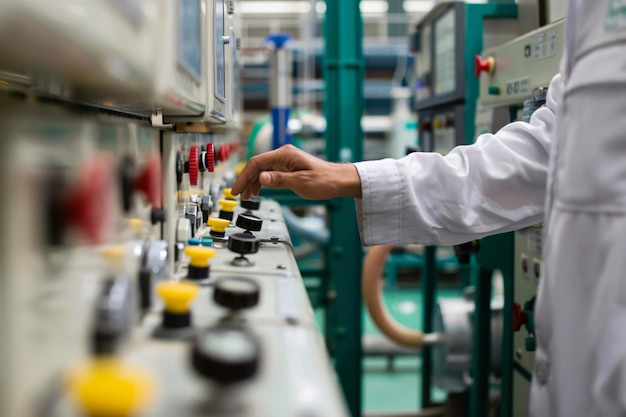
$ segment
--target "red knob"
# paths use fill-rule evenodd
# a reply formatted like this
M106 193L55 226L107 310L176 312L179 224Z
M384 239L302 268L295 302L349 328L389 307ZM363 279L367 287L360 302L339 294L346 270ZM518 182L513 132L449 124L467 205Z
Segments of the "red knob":
M522 326L528 323L528 312L524 311L519 303L513 303L513 320L512 329L516 332L520 330Z
M431 127L431 123L426 121L424 121L420 123L420 131L426 131L430 129Z
M188 163L188 169L190 185L196 186L198 183L199 168L198 151L198 147L193 145L190 149Z
M134 185L135 190L141 192L153 208L161 208L162 174L161 160L157 155L153 155L149 159L143 171L136 177Z
M486 72L489 74L493 74L495 71L495 59L492 57L488 57L487 59L483 60L480 55L475 55L475 77L479 78L482 72Z
M223 144L219 147L218 152L218 160L221 162L223 162L227 160L229 155L229 151L228 146L227 144Z
M111 217L113 204L113 176L111 170L111 159L105 155L100 155L89 161L80 168L75 186L69 190L64 207L64 217L67 223L75 227L90 244L102 244L112 223Z
M208 143L206 149L207 149L206 156L206 167L208 172L214 172L215 166L215 151L214 144L212 143Z

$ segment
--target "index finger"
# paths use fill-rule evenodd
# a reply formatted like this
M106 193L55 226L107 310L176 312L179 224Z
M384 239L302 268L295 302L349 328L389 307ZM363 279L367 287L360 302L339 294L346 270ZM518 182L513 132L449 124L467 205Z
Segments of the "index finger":
M246 164L243 170L235 182L232 187L232 192L235 196L239 194L248 187L252 185L256 182L258 182L258 178L261 172L274 169L273 167L276 157L275 151L271 151L256 156L250 159Z

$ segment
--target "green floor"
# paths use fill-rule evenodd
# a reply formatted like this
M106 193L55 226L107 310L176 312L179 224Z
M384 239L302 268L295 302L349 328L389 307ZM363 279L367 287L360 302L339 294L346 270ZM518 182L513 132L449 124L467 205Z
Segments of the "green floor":
M421 358L417 355L408 357L401 357L393 359L393 371L388 371L388 358L380 357L365 357L363 363L363 412L399 412L414 411L420 409ZM423 314L422 307L422 295L420 289L404 289L400 290L385 290L384 297L390 312L397 321L407 326L417 329L421 327ZM364 308L364 326L363 330L364 334L380 334ZM459 290L438 290L439 297L459 297ZM440 390L433 390L433 400L440 401L445 399L446 393ZM318 322L321 328L321 311L317 311Z

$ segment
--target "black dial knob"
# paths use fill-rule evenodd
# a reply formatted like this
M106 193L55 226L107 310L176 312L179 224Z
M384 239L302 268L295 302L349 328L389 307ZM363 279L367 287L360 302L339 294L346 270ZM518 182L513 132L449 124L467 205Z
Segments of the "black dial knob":
M257 305L259 301L260 291L260 286L254 281L248 278L238 277L219 279L215 284L213 295L214 301L219 305L234 310L239 310L253 307Z
M197 335L192 347L191 361L193 367L198 374L206 378L225 384L240 382L253 377L257 372L260 356L260 344L257 338L248 331L234 327L221 325L216 327L208 329Z
M260 231L262 227L263 220L257 216L250 214L244 213L240 213L237 218L236 223L237 226L248 231Z
M230 236L228 242L228 248L232 251L239 254L243 255L248 254L253 254L258 252L260 242L257 238L250 234L246 233L238 233Z
M240 206L245 209L254 211L259 210L260 206L260 201L258 198L252 197L251 199L247 200L241 200L240 202Z

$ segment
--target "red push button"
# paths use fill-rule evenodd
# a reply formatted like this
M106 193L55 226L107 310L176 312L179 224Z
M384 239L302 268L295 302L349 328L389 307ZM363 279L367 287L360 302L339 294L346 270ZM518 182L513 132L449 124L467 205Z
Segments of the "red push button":
M112 223L113 191L113 176L111 170L111 159L105 155L100 155L89 161L81 168L75 186L69 191L64 205L65 221L76 228L90 244L100 244L104 242L108 229Z
M229 156L229 151L228 146L227 144L223 144L219 147L218 154L218 161L223 162L227 160Z
M151 204L153 208L161 208L162 171L161 160L157 155L153 155L149 159L143 171L135 178L134 189L143 194L147 201Z
M480 55L475 55L475 76L476 78L480 77L481 73L485 72L492 75L495 71L495 59L492 57L488 57L487 59L483 60Z
M528 312L524 311L519 303L513 303L512 315L513 320L512 329L516 332L520 330L522 326L528 323Z

